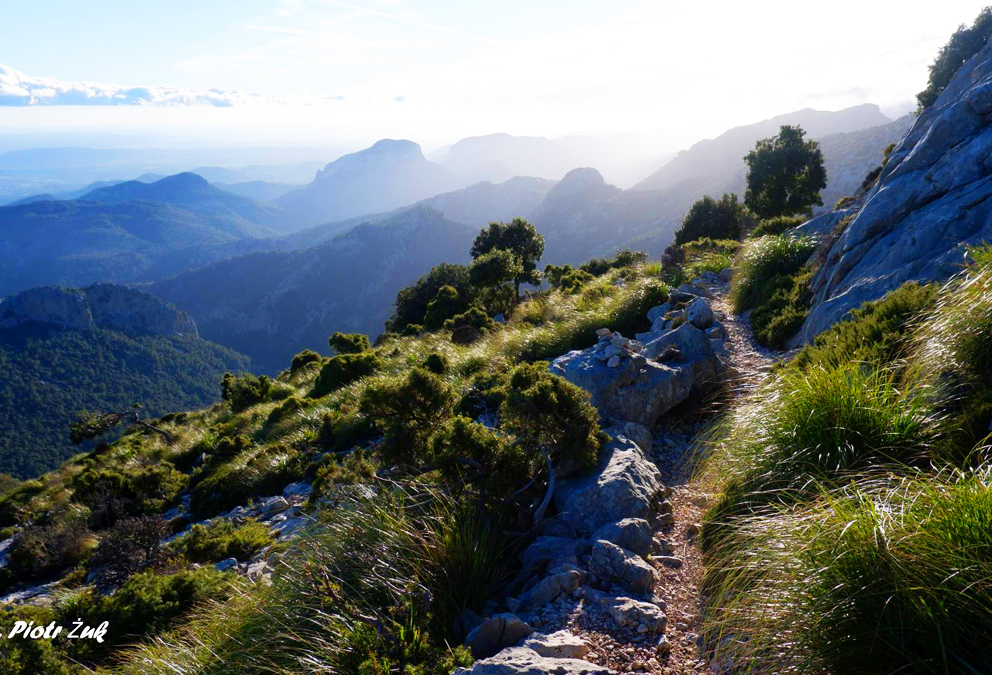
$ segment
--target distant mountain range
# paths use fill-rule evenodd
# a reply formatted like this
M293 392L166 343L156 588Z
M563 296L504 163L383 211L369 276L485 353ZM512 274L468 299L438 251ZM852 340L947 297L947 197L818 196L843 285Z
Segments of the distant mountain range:
M154 417L167 413L206 406L220 399L219 380L225 371L241 371L251 368L248 358L198 337L196 325L188 315L147 294L120 286L102 284L82 289L34 288L0 302L0 471L26 478L50 469L80 450L68 441L68 423L81 411L127 411L135 402L143 405L142 415Z
M327 353L327 338L336 330L380 334L398 291L441 262L468 263L469 248L479 229L454 222L429 206L416 206L379 222L359 225L321 244L301 251L271 251L254 253L219 262L146 286L147 291L189 312L195 318L202 336L251 356L257 371L273 374L287 367L295 353L305 348Z

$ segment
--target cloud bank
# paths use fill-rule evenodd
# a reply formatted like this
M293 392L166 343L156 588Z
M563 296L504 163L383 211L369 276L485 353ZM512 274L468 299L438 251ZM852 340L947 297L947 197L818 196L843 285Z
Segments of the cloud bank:
M216 88L204 89L193 89L170 87L123 87L90 82L66 82L50 77L32 77L0 63L0 106L54 106L73 105L96 106L178 106L209 105L217 107L228 107L263 103L288 104L288 99L265 94L243 92Z

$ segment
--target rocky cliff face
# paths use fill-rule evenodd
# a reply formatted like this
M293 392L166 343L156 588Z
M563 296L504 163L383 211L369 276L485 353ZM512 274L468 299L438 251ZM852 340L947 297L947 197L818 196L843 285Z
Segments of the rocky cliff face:
M83 289L44 287L30 289L10 298L0 299L0 328L13 328L29 322L45 323L66 330L85 330L99 327L131 334L181 335L198 336L196 324L188 314L145 293L114 284L97 284Z
M904 139L898 144L879 179L834 245L813 280L814 302L809 316L794 342L805 343L865 301L874 300L907 281L943 281L960 269L968 246L992 240L992 72L992 42L959 69L955 77L933 106L922 113Z

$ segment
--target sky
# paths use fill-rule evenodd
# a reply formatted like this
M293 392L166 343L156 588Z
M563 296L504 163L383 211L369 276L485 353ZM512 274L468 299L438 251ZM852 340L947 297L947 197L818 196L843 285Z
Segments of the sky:
M639 0L501 0L497 3L460 0L86 0L7 1L0 13L0 134L99 134L129 138L158 138L157 145L184 142L264 146L339 144L362 146L381 138L409 138L428 151L464 137L499 132L553 137L575 133L633 132L647 136L663 150L677 150L733 127L806 107L832 111L870 101L893 117L913 109L913 95L925 86L929 62L959 24L972 22L983 3L952 0L927 4L925 13L887 2L678 2Z

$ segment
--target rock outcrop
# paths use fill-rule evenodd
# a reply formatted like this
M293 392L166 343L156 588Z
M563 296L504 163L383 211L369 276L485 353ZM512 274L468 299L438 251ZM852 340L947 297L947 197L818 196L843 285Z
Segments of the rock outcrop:
M140 334L177 335L198 336L196 324L188 314L148 294L116 284L96 284L82 289L55 287L42 287L27 290L10 298L0 299L0 328L13 328L26 323L34 322L46 324L65 330L83 330L102 328L120 331L131 335Z
M992 85L992 44L988 44L962 66L936 102L919 116L912 128L893 151L876 184L830 250L812 282L814 300L810 314L792 344L804 344L864 302L880 298L906 281L930 282L946 280L960 269L968 246L992 240Z

